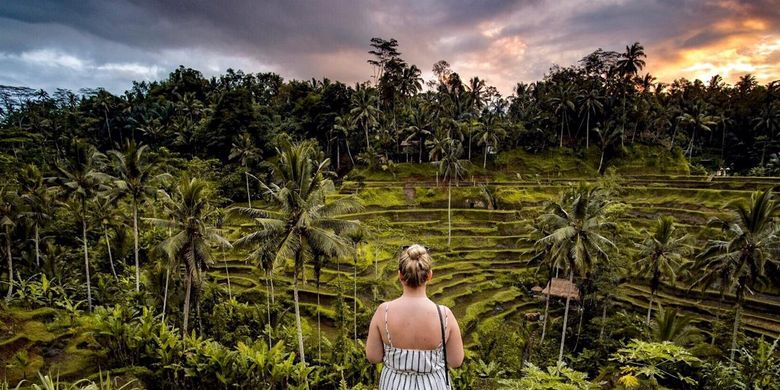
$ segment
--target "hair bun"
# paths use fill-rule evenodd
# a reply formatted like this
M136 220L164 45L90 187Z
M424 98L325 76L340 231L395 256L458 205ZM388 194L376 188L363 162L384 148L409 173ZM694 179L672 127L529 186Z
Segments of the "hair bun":
M403 282L410 287L417 287L426 283L428 279L428 275L431 270L431 258L426 248L419 244L415 244L405 249L401 254L399 260L399 270Z
M425 255L427 254L427 252L426 248L421 245L417 244L416 244L407 248L407 253L411 260L418 261Z

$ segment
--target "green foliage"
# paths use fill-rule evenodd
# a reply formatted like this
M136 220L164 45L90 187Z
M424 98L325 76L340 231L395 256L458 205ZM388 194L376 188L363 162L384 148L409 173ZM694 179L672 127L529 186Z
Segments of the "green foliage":
M585 373L578 372L569 368L563 363L549 367L545 370L536 366L528 362L523 370L523 378L519 380L501 380L502 388L511 389L546 390L554 389L557 390L578 390L597 389L598 385L588 381Z
M265 310L258 305L252 305L231 300L226 301L215 304L206 317L209 328L209 334L217 341L228 346L234 346L239 342L250 343L251 345L252 340L262 339L264 335L263 331L267 322Z
M662 383L670 384L674 386L695 386L698 382L689 373L690 368L698 366L702 361L695 357L685 348L668 341L660 342L649 342L633 339L624 347L619 349L610 360L614 361L621 365L618 382L626 388L632 388L644 384L652 386L657 386Z

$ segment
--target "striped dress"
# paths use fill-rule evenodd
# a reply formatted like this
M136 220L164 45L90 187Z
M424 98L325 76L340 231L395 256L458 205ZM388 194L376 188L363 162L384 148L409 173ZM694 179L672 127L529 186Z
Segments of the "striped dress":
M379 390L448 390L445 379L446 372L443 354L443 344L432 350L403 349L394 347L387 323L387 318L389 303L385 303L385 330L389 344L384 344L384 366L381 373L379 384ZM444 325L446 335L447 318L445 310Z

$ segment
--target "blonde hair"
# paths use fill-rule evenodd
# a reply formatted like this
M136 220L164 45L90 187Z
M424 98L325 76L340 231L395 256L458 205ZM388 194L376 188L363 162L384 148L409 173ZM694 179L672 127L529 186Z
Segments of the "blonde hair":
M428 279L428 275L432 267L432 260L426 248L418 244L415 244L405 249L401 254L399 260L399 270L403 282L410 287L418 287L426 283Z

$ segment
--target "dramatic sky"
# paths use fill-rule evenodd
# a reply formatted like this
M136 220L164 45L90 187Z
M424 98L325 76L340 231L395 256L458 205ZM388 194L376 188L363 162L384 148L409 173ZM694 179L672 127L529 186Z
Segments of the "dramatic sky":
M159 80L180 64L195 68L209 77L230 68L251 72L274 71L287 78L309 79L326 77L350 83L368 80L372 70L366 62L370 37L397 38L404 59L424 70L423 76L429 79L432 64L443 58L465 79L477 74L508 95L516 82L539 80L553 63L568 66L596 49L623 51L626 45L639 40L648 55L646 70L664 82L680 77L707 79L718 72L729 82L750 71L763 83L780 78L780 0L598 0L594 1L552 0L501 1L497 0L186 0L80 0L76 1L34 0L0 0L0 84L49 89L60 88L104 87L117 93L129 88L132 80Z

